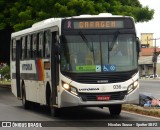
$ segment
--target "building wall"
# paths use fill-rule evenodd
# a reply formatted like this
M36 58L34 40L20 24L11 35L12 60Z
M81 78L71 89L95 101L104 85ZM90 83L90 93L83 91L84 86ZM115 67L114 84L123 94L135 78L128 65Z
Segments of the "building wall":
M157 67L156 65L157 69L156 67L156 72L160 77L160 63L157 63Z
M154 72L152 71L154 70L153 66L154 68L153 64L154 64L152 60L152 56L140 56L138 63L139 65L139 73L140 77L144 77L149 75L153 75ZM156 69L156 74L158 74L160 78L160 54L157 58Z
M139 68L140 76L142 76L153 75L154 72L153 71L154 68L152 59L155 49L154 42L155 44L155 40L152 39L154 39L153 37L153 33L141 33L141 42L142 46L141 44L142 47L139 60ZM157 58L156 69L156 75L157 73L160 77L160 54L159 55ZM160 49L160 48L156 47L156 51L158 54L158 52L160 53Z
M157 58L156 71L156 72L160 77L160 54Z
M142 64L144 65L139 65L139 69L140 77L144 77L150 75L154 74L153 73L153 66L152 65Z
M149 44L149 47L153 47L154 45L153 44L153 40L149 40L152 39L153 39L153 33L141 33L141 44L147 44L145 45Z

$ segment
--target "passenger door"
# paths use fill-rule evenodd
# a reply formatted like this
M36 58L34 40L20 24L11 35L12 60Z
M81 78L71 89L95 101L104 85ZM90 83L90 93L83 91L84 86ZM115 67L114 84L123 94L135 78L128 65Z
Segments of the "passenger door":
M52 88L52 92L53 100L52 104L54 105L58 105L58 101L57 103L58 100L55 100L58 98L57 95L58 97L57 92L57 87L59 83L59 66L58 61L59 55L56 53L57 51L56 45L57 43L58 28L54 28L54 31L52 33L52 37L51 52L51 72Z
M16 40L16 81L17 95L18 98L21 98L21 94L20 81L20 65L21 51L21 40Z

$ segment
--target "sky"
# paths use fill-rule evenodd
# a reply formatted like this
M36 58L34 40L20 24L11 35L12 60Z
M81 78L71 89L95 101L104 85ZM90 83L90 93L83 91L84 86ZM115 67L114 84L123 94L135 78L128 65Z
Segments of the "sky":
M136 28L138 37L140 38L141 33L153 33L153 38L156 39L160 38L160 0L140 0L138 1L142 4L143 8L144 6L148 6L150 9L154 9L155 10L154 17L153 19L147 22L140 23L136 23ZM156 45L160 47L160 39L156 41Z

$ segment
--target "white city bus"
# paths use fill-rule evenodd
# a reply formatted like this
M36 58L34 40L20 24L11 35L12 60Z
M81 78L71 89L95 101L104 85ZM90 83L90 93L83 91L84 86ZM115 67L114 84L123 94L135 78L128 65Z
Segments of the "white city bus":
M139 104L139 83L138 60L140 48L139 47L139 41L136 35L135 24L133 18L126 16L117 16L106 14L101 14L97 15L84 15L65 18L52 18L36 23L30 28L20 31L11 34L11 88L13 93L17 98L22 100L23 108L28 108L31 102L38 103L42 105L50 106L52 115L57 116L62 108L67 107L108 107L111 115L120 115L122 104L130 103L135 104Z

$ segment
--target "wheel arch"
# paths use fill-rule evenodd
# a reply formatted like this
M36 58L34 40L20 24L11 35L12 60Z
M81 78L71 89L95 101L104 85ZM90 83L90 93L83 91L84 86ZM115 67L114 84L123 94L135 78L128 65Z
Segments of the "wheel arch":
M25 89L25 83L23 78L21 81L21 87L20 85L21 91L21 98L22 100L23 92L27 90L23 90Z
M49 82L47 82L46 85L46 105L49 105L50 101L51 91L51 86Z

